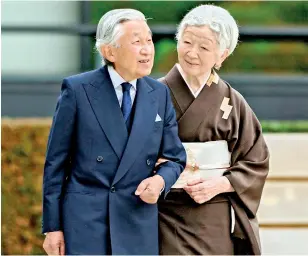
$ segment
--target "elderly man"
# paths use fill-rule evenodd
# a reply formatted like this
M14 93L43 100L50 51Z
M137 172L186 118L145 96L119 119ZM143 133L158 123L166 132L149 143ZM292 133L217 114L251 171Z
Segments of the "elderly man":
M179 139L175 113L166 87L157 81L145 76L149 75L153 66L154 48L150 30L142 13L131 9L120 9L108 12L101 19L97 27L96 46L105 65L99 69L64 79L61 94L58 101L49 138L44 173L43 196L43 232L47 234L43 246L48 254L158 254L158 212L156 202L162 192L164 197L185 167L186 154ZM155 163L159 157L170 160L154 170Z

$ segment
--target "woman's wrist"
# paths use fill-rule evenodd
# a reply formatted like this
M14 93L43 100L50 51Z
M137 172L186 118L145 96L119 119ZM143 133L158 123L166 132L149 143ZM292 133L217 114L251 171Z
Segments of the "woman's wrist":
M221 180L221 185L222 183L221 189L222 187L222 191L221 193L233 192L235 191L228 178L224 176L222 176L220 180Z

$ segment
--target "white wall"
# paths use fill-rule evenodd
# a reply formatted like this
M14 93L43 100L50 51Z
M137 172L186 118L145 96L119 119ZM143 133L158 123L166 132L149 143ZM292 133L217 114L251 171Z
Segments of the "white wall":
M308 194L308 156L307 152L308 146L308 133L304 134L265 134L265 138L270 151L270 167L269 178L265 184L259 211L258 212L258 218L260 223L268 226L261 229L260 234L263 254L289 255L293 255L297 254L308 255ZM278 178L284 178L279 180Z
M2 32L2 76L8 75L45 76L60 76L78 72L80 64L80 40L78 36L52 33L8 33ZM2 1L1 20L2 25L13 25L17 26L30 25L49 25L67 25L71 24L78 25L80 18L79 2L70 1Z

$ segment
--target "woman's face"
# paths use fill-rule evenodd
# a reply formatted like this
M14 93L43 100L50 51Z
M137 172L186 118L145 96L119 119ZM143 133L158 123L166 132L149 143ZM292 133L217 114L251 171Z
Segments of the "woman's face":
M179 63L184 71L189 75L194 76L201 76L211 71L215 64L221 64L219 56L219 50L215 36L211 29L207 26L187 26L178 43L177 49L178 53L178 57Z

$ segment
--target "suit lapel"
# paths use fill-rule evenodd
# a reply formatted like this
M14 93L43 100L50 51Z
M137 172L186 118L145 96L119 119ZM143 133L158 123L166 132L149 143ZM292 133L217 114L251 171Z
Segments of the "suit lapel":
M114 179L113 184L117 183L126 173L135 161L138 156L145 145L145 143L149 137L154 125L156 116L158 112L158 103L155 91L143 78L138 79L137 86L137 93L135 101L136 107L131 131L126 148L124 152L118 169Z
M124 120L118 101L117 97L108 72L106 66L97 71L96 79L89 85L83 85L93 110L100 125L117 155L120 160L124 151L128 138L128 134Z

